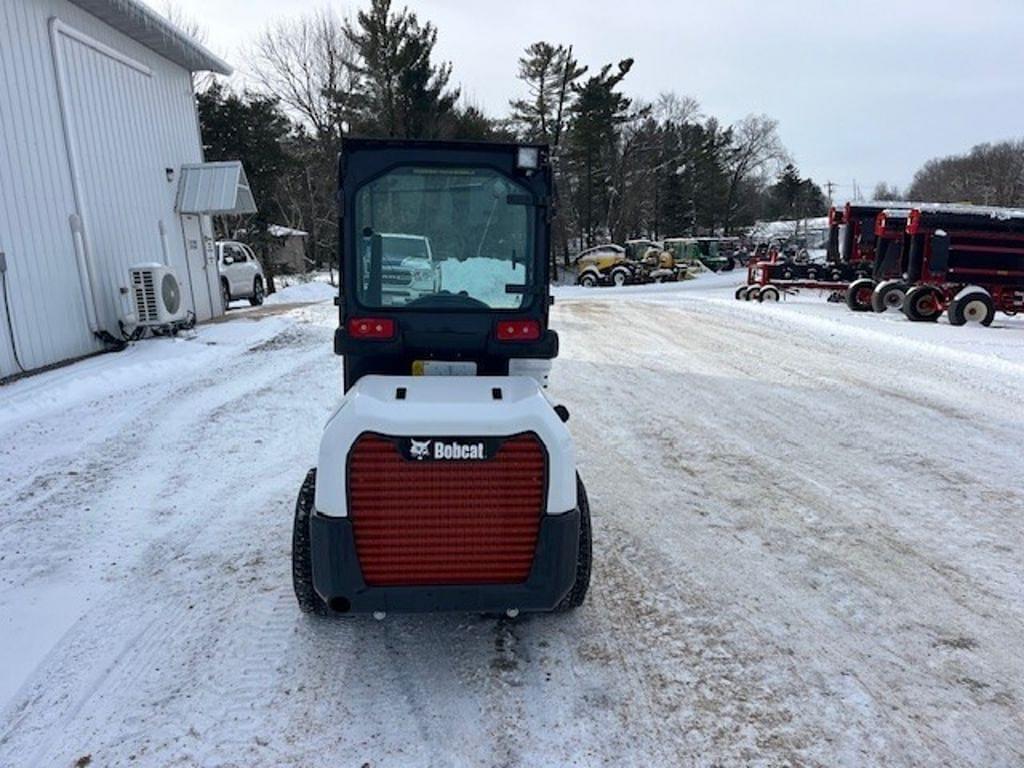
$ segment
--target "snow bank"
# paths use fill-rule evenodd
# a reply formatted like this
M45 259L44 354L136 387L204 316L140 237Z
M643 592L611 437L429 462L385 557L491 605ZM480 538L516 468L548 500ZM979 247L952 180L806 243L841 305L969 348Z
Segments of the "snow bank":
M454 259L441 260L442 288L453 293L464 291L470 296L486 303L493 308L514 308L520 306L521 299L520 295L506 293L506 284L523 284L525 280L525 267L521 264L513 265L511 261L486 257L477 257L461 261Z
M315 280L307 282L289 285L266 297L265 303L270 305L294 303L303 303L325 301L331 300L338 292L338 288L322 281Z

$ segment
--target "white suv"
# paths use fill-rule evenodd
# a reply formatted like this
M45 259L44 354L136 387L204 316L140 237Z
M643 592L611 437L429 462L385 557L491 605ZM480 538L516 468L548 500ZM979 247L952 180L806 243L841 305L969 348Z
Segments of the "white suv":
M230 301L238 299L248 299L251 306L258 306L263 303L265 295L265 279L262 267L250 247L242 243L231 241L220 241L216 244L223 305L226 311Z

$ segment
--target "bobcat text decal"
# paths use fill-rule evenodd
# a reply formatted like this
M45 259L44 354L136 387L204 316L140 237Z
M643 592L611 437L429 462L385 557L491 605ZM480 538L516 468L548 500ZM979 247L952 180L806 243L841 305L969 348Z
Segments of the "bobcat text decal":
M399 441L399 449L406 459L417 461L483 461L489 459L495 455L500 446L501 438L490 438L469 437L465 438L404 438Z

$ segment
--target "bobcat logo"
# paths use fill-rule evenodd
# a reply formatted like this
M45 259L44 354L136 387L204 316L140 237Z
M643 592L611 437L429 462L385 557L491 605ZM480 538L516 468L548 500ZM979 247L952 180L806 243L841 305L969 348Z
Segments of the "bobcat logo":
M423 441L418 441L410 439L410 455L417 460L422 460L428 456L430 452L431 440Z

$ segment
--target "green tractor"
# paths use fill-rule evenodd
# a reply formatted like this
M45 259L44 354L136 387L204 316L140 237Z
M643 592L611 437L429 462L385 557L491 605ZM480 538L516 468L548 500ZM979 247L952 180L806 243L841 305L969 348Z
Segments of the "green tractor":
M730 271L736 267L736 260L734 256L733 239L729 238L703 237L694 237L690 238L669 238L664 241L664 249L671 253L676 263L691 266L701 266L715 272Z

